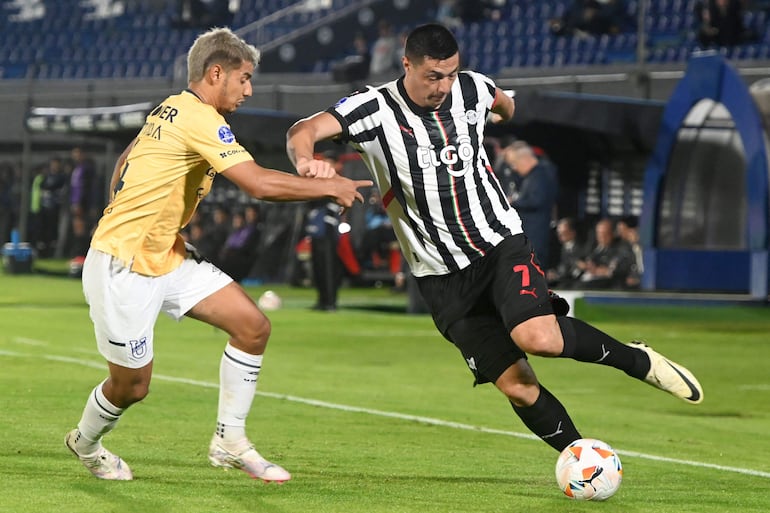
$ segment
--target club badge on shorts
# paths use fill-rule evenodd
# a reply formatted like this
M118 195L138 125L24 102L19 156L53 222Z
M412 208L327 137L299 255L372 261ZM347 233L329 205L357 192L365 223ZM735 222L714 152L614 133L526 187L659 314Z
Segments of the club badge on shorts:
M140 359L145 356L147 350L146 337L143 337L139 340L133 340L129 341L129 345L131 352L132 358Z

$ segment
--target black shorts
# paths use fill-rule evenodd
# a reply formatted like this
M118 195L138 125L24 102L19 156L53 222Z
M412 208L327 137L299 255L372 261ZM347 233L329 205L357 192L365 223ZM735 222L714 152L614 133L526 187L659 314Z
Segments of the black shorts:
M515 326L528 319L553 313L548 294L548 287L544 273L534 254L529 240L523 234L507 238L485 256L475 261L463 270L445 275L416 278L419 288L437 327L446 338L457 346L476 378L476 384L495 382L504 371L518 360L527 356L511 341L510 332Z

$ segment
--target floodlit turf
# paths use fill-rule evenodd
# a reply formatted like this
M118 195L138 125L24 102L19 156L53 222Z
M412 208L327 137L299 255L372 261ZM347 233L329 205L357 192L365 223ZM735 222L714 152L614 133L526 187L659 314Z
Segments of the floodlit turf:
M106 482L93 479L63 446L63 435L77 423L87 394L105 375L105 365L95 349L87 310L77 281L60 276L0 276L0 512L115 513L459 512L506 512L741 513L770 511L770 357L770 308L750 307L707 308L577 305L580 316L624 340L639 338L693 370L706 390L704 403L694 407L606 367L561 360L530 358L540 378L565 404L584 435L605 440L617 449L624 465L624 480L618 494L605 503L577 503L561 495L553 478L557 452L531 437L499 393L488 385L475 388L459 353L437 334L429 317L400 314L406 297L383 290L343 289L339 312L323 313L309 310L314 291L277 287L285 308L271 313L273 332L247 430L260 452L292 472L293 480L283 485L266 485L238 472L210 467L205 454L216 416L218 366L225 334L190 319L178 324L164 316L157 324L155 374L149 398L128 411L105 444L132 465L134 482ZM248 288L256 298L266 287Z

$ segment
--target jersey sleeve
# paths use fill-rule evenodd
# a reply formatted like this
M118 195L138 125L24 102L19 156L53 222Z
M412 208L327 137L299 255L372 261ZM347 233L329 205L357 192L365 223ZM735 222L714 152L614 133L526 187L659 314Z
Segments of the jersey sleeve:
M485 103L488 109L492 108L494 104L496 95L496 85L493 80L485 75L471 71L466 71L473 79L477 86L479 96Z
M199 154L219 173L238 163L253 160L251 154L239 144L230 127L221 116L209 115L211 116L202 116L198 122L188 126L186 130L187 142L191 149Z
M359 134L369 128L377 122L376 114L379 109L378 100L370 88L356 91L341 99L333 106L326 110L340 122L342 127L342 131L338 139L342 143L355 142L359 142Z

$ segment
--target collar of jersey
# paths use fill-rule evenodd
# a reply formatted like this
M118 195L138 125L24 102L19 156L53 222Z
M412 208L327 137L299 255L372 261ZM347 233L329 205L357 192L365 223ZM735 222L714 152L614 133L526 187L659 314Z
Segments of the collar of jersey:
M187 88L182 91L193 95L194 96L200 101L202 102L203 100L192 90L188 88Z
M403 74L396 82L397 87L400 94L404 99L408 107L417 115L424 115L432 113L430 112L448 110L451 103L451 92L442 104L438 109L433 109L417 105L408 95L403 83L404 79Z

